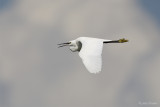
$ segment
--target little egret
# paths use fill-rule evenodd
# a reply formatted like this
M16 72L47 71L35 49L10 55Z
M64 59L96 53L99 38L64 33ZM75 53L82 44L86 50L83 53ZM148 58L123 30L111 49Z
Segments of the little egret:
M124 39L114 40L109 40L96 38L86 37L80 37L76 39L68 42L66 43L57 44L60 46L57 48L65 46L70 46L70 50L73 52L79 52L79 56L80 56L85 66L90 73L95 73L95 74L101 71L102 63L102 59L101 55L102 53L103 43L121 43L128 42L128 40L127 40L123 38Z

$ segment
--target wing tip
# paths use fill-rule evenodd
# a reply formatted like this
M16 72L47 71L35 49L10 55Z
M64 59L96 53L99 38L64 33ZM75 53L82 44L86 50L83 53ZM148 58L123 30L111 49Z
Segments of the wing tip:
M98 71L94 72L96 71L92 72L94 71L89 71L90 73L94 74L98 74L102 71Z

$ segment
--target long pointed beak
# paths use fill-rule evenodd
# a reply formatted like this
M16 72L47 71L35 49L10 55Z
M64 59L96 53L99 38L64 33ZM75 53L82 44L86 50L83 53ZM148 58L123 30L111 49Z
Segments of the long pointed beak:
M70 42L66 42L68 43L61 43L56 45L59 45L58 48L66 46L69 46Z

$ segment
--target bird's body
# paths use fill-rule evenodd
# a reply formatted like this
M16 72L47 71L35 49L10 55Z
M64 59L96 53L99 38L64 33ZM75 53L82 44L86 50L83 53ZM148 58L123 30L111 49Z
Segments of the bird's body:
M127 42L129 41L124 39L116 40L108 40L96 38L86 37L80 37L76 39L66 43L59 44L60 46L58 47L69 46L70 46L70 50L73 52L79 51L77 52L79 52L79 56L80 56L85 66L90 73L97 73L101 71L102 63L102 58L101 56L104 42L105 43L120 43Z

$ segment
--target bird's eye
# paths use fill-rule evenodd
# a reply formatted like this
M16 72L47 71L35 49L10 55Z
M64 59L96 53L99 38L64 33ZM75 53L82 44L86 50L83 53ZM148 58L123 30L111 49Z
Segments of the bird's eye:
M68 43L71 44L71 42Z

